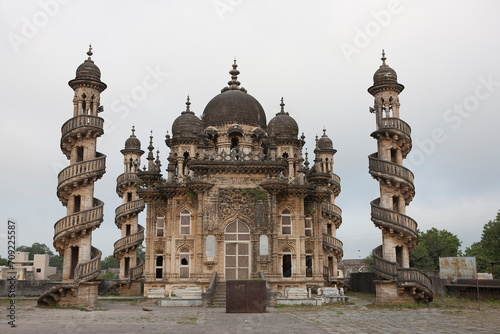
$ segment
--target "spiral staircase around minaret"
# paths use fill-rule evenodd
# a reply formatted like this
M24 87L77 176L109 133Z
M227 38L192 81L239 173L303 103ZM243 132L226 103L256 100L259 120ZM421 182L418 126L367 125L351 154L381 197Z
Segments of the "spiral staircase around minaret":
M62 134L60 145L63 152L70 161L70 165L62 170L58 175L57 197L67 209L67 215L55 223L53 245L63 258L62 282L54 286L39 298L37 305L85 306L94 306L97 302L97 282L91 282L99 276L101 265L101 251L92 246L92 231L99 227L103 220L103 202L94 197L94 183L104 175L106 156L96 151L97 138L104 133L103 126L104 120L96 115L103 109L100 105L100 93L107 87L100 79L100 71L91 59L92 53L90 48L88 54L88 59L78 67L75 78L68 83L75 92L73 103L74 107L73 117L63 124L61 130Z
M377 140L378 152L369 155L369 174L379 182L380 192L380 197L371 202L371 221L382 230L383 244L373 250L374 271L381 279L377 284L377 302L408 302L412 301L423 302L431 301L433 297L431 279L422 271L409 267L409 256L417 246L418 240L416 221L405 214L407 207L415 195L414 176L409 169L403 166L403 161L412 148L411 131L410 126L399 118L399 94L405 87L398 83L396 72L385 63L385 55L383 52L382 64L374 76L374 85L367 90L375 97L375 106L370 110L376 114L376 130L370 135Z

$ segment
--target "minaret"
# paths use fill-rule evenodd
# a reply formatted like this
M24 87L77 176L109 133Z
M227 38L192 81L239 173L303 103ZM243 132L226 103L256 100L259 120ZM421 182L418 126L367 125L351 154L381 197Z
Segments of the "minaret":
M340 181L340 177L334 173L334 156L337 150L333 148L333 143L326 133L326 129L323 129L323 134L320 138L316 137L316 141L314 166L308 178L319 187L327 191L327 196L321 203L322 237L323 241L324 257L323 267L329 269L324 271L325 279L330 284L338 284L337 265L342 260L343 254L343 244L340 240L336 238L336 232L342 223L342 210L335 204L335 200L339 195L341 190Z
M102 177L105 172L105 155L96 151L97 138L103 134L103 119L97 115L104 109L100 106L100 93L106 89L106 84L100 80L101 72L91 58L93 49L89 46L88 57L77 69L75 79L68 82L74 92L72 117L62 127L61 149L71 164L61 171L58 176L57 196L63 205L67 207L67 215L55 224L54 241L54 247L63 257L62 285L59 290L59 294L53 293L49 296L41 296L39 303L67 305L94 306L97 302L97 285L88 283L99 276L100 268L101 252L92 246L92 231L100 225L103 219L103 202L94 197L94 182ZM73 293L60 292L67 288L71 289Z
M139 140L135 135L135 128L132 126L132 133L125 143L125 147L121 152L124 157L124 173L117 178L117 185L116 189L117 193L122 199L122 204L116 210L115 224L121 231L121 238L114 245L114 256L120 264L119 280L133 281L142 277L143 273L143 261L137 257L137 250L144 240L144 227L138 224L138 216L140 212L144 210L145 204L144 200L138 197L137 192L139 179L137 173L140 167L140 158L144 152L141 148L141 144ZM139 291L130 291L132 286L128 285L126 291L122 286L120 292L124 294L140 294L140 284L136 287Z
M399 95L405 87L397 81L397 73L386 64L385 52L382 51L382 64L373 76L374 84L367 91L374 96L374 107L369 110L375 113L376 121L376 130L370 135L377 140L378 151L369 156L369 173L379 182L380 192L380 197L371 202L371 218L375 225L382 230L382 245L374 249L374 270L383 279L376 284L377 302L402 302L425 301L432 299L432 293L430 289L430 279L420 271L409 268L409 255L415 248L417 244L417 223L411 218L405 215L407 206L415 195L415 191L412 172L403 166L403 161L410 151L412 146L410 126L400 118L399 111L400 107Z

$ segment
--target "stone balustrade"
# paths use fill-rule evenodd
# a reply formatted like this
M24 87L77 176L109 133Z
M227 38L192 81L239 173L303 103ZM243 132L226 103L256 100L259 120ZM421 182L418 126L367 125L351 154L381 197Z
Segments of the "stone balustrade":
M96 206L91 209L86 210L69 215L63 218L56 222L54 226L54 240L56 241L61 238L63 234L67 234L69 232L77 232L83 229L90 228L97 226L102 222L103 216L103 203L99 200L95 199Z
M98 116L84 115L80 115L70 119L64 123L61 129L62 137L64 141L65 136L74 130L81 127L91 127L103 133L103 126L104 120Z
M80 162L69 166L63 169L58 175L58 190L69 183L77 182L88 178L101 176L105 171L105 166L106 156L102 155L94 159L89 160Z
M406 215L399 213L395 211L384 208L379 205L379 198L371 202L371 213L372 221L377 225L390 229L409 235L416 239L417 237L417 224L415 220Z
M332 236L325 233L323 233L323 244L328 247L331 248L339 250L341 252L343 252L343 243L338 239Z
M369 156L369 168L371 173L375 172L391 176L400 178L412 188L414 188L414 174L407 168L398 164L376 158L376 153Z
M143 199L138 199L140 200L136 200L125 203L117 207L115 211L115 220L119 220L121 217L134 213L138 213L142 211L145 207L145 203Z
M377 125L378 126L378 130L387 130L394 129L398 130L404 134L409 137L411 137L411 127L405 122L399 118L391 117L387 117L389 118L381 118Z
M79 262L75 269L75 282L80 283L93 280L93 279L97 278L100 272L101 266L101 258L102 252L93 246L91 251L92 257L90 261L84 262Z

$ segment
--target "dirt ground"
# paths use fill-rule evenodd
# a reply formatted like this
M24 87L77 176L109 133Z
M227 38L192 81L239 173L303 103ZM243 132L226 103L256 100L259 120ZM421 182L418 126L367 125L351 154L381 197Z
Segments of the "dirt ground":
M9 300L0 300L0 314L2 321L0 325L0 333L53 333L57 334L96 333L264 333L399 333L500 333L500 308L484 306L480 312L470 307L464 309L459 306L441 309L440 307L385 307L376 306L363 298L353 297L353 302L346 305L329 305L321 307L296 306L273 308L268 308L268 312L259 314L242 314L226 313L224 308L178 307L159 307L153 299L122 300L100 299L97 308L87 311L83 309L43 308L36 307L36 299L16 300L16 327L9 327Z

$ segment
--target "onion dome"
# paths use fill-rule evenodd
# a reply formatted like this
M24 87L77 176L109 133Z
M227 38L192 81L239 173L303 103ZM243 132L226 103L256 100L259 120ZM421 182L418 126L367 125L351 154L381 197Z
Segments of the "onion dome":
M130 137L125 141L125 149L130 150L139 150L141 149L141 145L140 141L135 135L135 128L136 127L132 126L132 133Z
M317 144L317 148L321 149L322 150L333 150L333 143L331 139L326 135L326 129L323 129L323 133L322 137L318 139Z
M370 93L374 92L375 88L385 87L389 87L396 90L396 91L401 92L405 87L397 82L397 75L395 71L390 67L386 64L385 50L382 50L382 64L379 68L374 74L373 79L374 83L373 86L368 89Z
M253 97L247 93L246 89L240 87L240 83L237 79L238 74L240 73L237 69L236 59L232 65L233 69L229 72L232 80L228 82L228 87L223 88L220 94L214 97L207 105L203 113L202 119L205 126L220 126L228 124L236 124L258 126L264 129L266 128L266 118L264 110L259 102Z
M190 109L190 99L188 95L186 105L186 110L182 112L180 116L173 122L172 127L172 131L173 139L191 139L198 138L199 135L203 133L203 129L202 122Z
M284 111L284 107L283 98L281 98L281 110L269 123L267 129L269 133L274 133L277 139L284 138L296 139L298 135L299 130L298 126L296 122L289 114L289 113Z
M75 79L71 80L69 84L72 88L84 82L91 82L97 84L102 92L107 86L101 80L101 72L99 68L95 64L91 58L93 54L91 45L89 45L89 51L87 52L88 58L77 68L76 73Z

